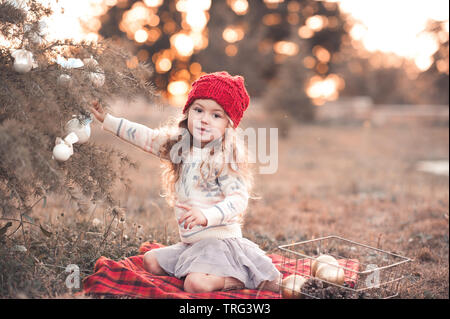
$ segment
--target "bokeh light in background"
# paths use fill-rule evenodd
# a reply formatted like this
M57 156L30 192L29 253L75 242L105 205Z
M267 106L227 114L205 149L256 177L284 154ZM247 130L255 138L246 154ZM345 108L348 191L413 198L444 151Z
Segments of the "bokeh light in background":
M405 7L405 1L377 0L329 0L330 6L338 3L342 11L349 14L353 22L353 27L349 30L351 44L369 52L381 51L394 54L412 60L420 71L425 71L434 63L433 56L439 48L439 44L448 41L448 12L449 4L447 0L410 0ZM143 48L128 63L129 67L135 67L138 62L152 61L158 74L170 74L170 79L167 85L167 97L175 104L182 104L185 99L192 81L202 75L202 65L189 62L191 57L208 46L208 25L211 0L181 0L173 1L175 9L181 17L181 31L171 16L159 14L158 8L164 4L164 0L144 0L135 2L123 15L119 25L120 30L131 40L141 45L152 46L164 33L170 36L170 47L151 54ZM48 40L60 39L69 37L76 40L85 39L95 41L99 39L99 31L102 25L101 17L112 7L127 7L127 0L47 0L41 2L51 5L55 13L47 22L50 32ZM316 106L338 98L339 92L346 84L338 74L330 74L329 64L339 58L321 46L314 46L312 52L312 56L304 56L302 62L307 69L314 70L316 75L309 79L306 92ZM287 22L294 26L298 23L301 12L308 17L303 25L299 25L296 30L299 39L311 39L324 28L334 28L338 24L336 17L328 17L310 12L310 7L303 8L299 3L289 1L288 6ZM272 42L262 42L257 46L260 52L274 52L276 63L283 63L285 56L294 56L302 52L297 44L288 40ZM223 30L222 37L225 42L224 49L226 56L235 57L239 53L238 42L246 40L247 29L242 25L228 25ZM243 0L226 0L226 4L237 16L245 16L251 9L251 1ZM423 32L429 19L446 21L444 30L437 34ZM283 17L275 12L266 14L261 21L265 26L276 26L283 22ZM436 61L436 67L442 72L448 74L448 58ZM263 0L267 8L276 9L285 0ZM374 65L386 63L398 64L399 59L393 58L386 62L373 57L370 62ZM177 61L185 62L183 69L175 68Z

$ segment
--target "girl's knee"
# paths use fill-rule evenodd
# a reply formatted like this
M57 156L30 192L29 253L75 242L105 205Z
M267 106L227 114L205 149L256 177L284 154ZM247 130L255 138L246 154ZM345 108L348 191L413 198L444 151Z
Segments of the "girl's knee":
M223 289L224 285L224 278L222 277L214 276L206 274L198 273L191 273L186 276L184 283L184 291L192 293L199 293L210 292L219 290Z
M152 251L149 251L144 254L143 261L143 263L144 269L153 274L157 275L161 275L165 274L165 271L160 267L158 262L155 256Z

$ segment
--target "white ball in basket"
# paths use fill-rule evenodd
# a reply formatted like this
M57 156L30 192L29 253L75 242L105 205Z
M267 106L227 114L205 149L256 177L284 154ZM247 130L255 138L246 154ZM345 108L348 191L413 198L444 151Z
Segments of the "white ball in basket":
M93 121L89 118L80 120L79 118L75 117L66 123L65 128L67 134L74 133L77 135L78 139L78 143L82 144L87 142L89 140L91 132L90 126L90 122Z
M307 280L305 277L297 275L292 275L288 276L282 280L282 294L284 298L294 299L295 298L302 298L302 296L301 291L302 287Z
M320 265L325 264L330 264L334 265L339 266L339 264L337 260L332 256L328 255L320 255L320 256L315 259L317 260L313 260L311 267L311 274L312 276L316 276L316 273Z
M317 270L316 273L316 278L318 278L322 280L340 285L344 285L344 277L345 279L344 270L339 266L337 266L325 264L321 264Z

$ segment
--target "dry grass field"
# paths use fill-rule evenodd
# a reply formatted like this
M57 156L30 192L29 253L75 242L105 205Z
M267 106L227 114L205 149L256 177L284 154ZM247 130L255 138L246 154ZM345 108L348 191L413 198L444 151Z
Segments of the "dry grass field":
M256 174L254 192L261 199L251 199L245 221L244 236L252 240L269 253L277 252L277 245L330 235L336 235L406 256L415 259L408 269L410 275L400 293L400 298L449 298L449 177L418 171L416 167L418 161L449 159L449 126L434 127L416 125L378 126L357 124L342 126L301 125L291 128L287 138L279 140L278 169L275 174L267 175ZM99 205L91 216L77 216L72 204L61 198L49 198L46 205L36 205L32 215L35 222L39 221L51 233L47 238L37 226L27 224L23 232L18 232L2 244L0 250L0 298L36 298L73 297L72 292L65 285L65 267L70 264L79 264L82 277L91 274L96 260L102 255L116 260L135 254L141 242L155 241L165 244L173 244L179 240L175 220L170 209L160 194L160 164L157 158L121 141L112 135L99 129L98 123L93 127L92 142L110 145L127 153L138 165L137 169L130 169L128 177L134 182L128 191L119 186L116 191L122 207L126 207L126 220L122 223ZM169 107L162 111L157 107L138 104L130 110L117 103L113 109L113 113L152 127L156 126L177 109ZM273 127L269 115L258 109L257 105L251 105L247 117L242 122L241 126ZM27 252L13 251L17 244L26 246Z

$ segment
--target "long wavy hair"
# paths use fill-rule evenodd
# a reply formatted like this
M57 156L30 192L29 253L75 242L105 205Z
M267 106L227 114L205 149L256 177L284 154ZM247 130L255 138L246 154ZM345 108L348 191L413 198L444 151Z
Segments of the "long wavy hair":
M248 161L249 155L248 148L238 134L237 129L233 128L233 123L227 115L228 123L226 131L223 137L215 140L219 142L214 146L202 160L200 167L200 171L202 179L206 183L211 182L220 176L226 164L231 172L233 172L239 176L246 187L249 194L251 193L254 183L253 170ZM177 132L176 138L168 139L166 143L161 146L160 150L161 166L163 169L161 177L163 192L161 196L165 197L169 205L173 207L176 200L175 184L179 181L183 161L172 161L174 150L183 159L181 150L174 149L175 144L180 143L189 143L189 153L192 149L193 145L193 137L188 128L188 116L189 110L183 114L169 118L168 122L164 126L170 131ZM206 164L206 175L203 168ZM249 196L254 199L259 197ZM202 181L198 179L198 184Z

